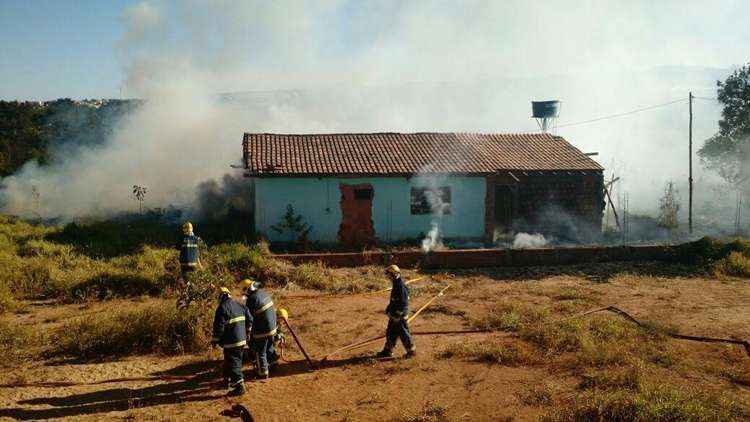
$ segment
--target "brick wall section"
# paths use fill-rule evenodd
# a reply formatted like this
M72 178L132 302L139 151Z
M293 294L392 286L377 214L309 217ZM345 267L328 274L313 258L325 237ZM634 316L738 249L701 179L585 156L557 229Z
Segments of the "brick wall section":
M492 239L494 228L495 186L500 185L511 186L514 192L513 216L515 232L541 233L574 241L582 241L591 240L600 232L605 203L603 191L603 173L599 171L515 172L511 174L500 174L487 177L487 192L485 200L485 233L488 239Z
M666 246L648 245L642 246L584 247L537 249L479 249L435 251L427 255L417 251L349 253L289 254L274 255L277 258L287 260L297 264L308 262L321 262L331 267L354 267L366 265L384 265L395 263L406 268L458 269L463 268L542 266L581 264L602 262L623 261L668 260L674 256L676 247Z

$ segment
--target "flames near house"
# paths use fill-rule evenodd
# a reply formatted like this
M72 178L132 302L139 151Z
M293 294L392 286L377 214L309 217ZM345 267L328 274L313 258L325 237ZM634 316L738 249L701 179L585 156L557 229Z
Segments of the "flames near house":
M546 133L524 134L426 133L277 134L245 133L243 142L245 175L251 179L255 229L273 241L289 241L288 235L272 230L291 205L310 227L308 238L314 241L359 246L413 239L479 241L490 244L519 232L537 233L571 241L586 241L600 232L604 207L602 167L563 138Z

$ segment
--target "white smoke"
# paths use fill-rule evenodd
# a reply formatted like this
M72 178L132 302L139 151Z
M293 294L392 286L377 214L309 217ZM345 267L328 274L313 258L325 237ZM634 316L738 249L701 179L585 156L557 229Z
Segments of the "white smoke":
M546 246L548 242L543 235L538 233L534 234L522 233L517 233L514 237L512 247L514 249L525 249L538 248Z
M430 224L430 229L421 243L421 250L425 253L444 248L440 226L445 213L449 211L450 207L450 203L444 202L441 191L445 186L447 180L445 176L432 174L429 173L430 169L429 166L420 170L420 173L416 179L415 186L427 188L424 192L425 197L430 210L431 219Z
M191 206L198 185L208 179L219 179L240 161L242 132L449 131L504 132L533 131L537 126L529 117L530 99L562 99L563 109L560 125L685 97L690 89L695 95L714 96L716 79L725 77L729 70L694 66L722 66L747 60L706 32L675 24L674 13L684 14L685 7L645 1L617 8L614 1L591 2L574 7L560 0L534 5L524 1L431 3L389 1L358 5L350 2L287 1L207 2L195 0L183 2L144 1L124 10L125 33L116 48L123 62L125 95L145 99L145 104L118 125L103 146L56 156L53 164L44 168L31 163L14 175L1 181L0 211L29 217L33 215L32 185L38 188L39 213L43 218L97 216L138 209L130 194L133 184L148 188L145 203L147 207ZM630 192L631 208L656 208L660 184L651 180L686 179L686 103L630 117L557 130L582 150L599 152L598 161L608 165L615 156L623 169L621 190ZM740 27L732 22L748 13L711 4L690 6L703 23L713 15L721 28ZM697 103L694 139L698 142L715 132L719 111L715 103ZM559 37L560 22L565 22L565 37Z
M431 228L421 243L421 249L423 253L428 253L434 250L438 250L444 248L440 234L439 226L438 221L434 220L431 223Z

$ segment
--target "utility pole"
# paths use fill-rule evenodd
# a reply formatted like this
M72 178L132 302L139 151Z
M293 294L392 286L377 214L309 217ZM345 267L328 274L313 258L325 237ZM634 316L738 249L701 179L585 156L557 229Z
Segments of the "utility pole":
M693 230L693 169L692 162L693 156L692 149L693 151L692 142L693 116L692 106L693 102L693 97L692 92L689 92L689 232L692 236Z

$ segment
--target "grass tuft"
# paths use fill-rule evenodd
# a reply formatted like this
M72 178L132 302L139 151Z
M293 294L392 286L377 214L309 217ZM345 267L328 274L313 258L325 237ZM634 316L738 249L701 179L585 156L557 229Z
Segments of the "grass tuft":
M511 342L503 344L488 340L476 342L452 344L437 354L437 358L447 359L459 358L474 362L512 366L533 365L539 363L539 358L533 348L522 342Z
M421 410L413 414L405 416L399 419L400 422L446 422L451 421L449 420L447 407L431 401L428 401Z
M36 332L27 326L17 324L5 319L0 319L0 347L3 351L3 358L0 362L0 367L10 367L22 361L30 359L32 356L31 351L33 347L41 343L40 333Z
M55 353L81 358L102 358L132 354L157 353L173 354L200 351L207 348L210 337L210 315L203 309L197 306L178 311L172 302L163 301L140 306L134 309L116 310L109 310L75 320L58 329L54 336L54 342L57 346Z
M535 306L514 302L500 302L479 317L471 319L471 326L476 329L507 331L515 332L520 330L524 325L537 323L546 319L550 314L549 309L545 307Z
M750 253L746 254L739 252L731 252L727 257L719 260L713 265L714 274L718 277L727 276L749 278L750 276Z
M667 385L655 385L634 391L622 390L594 390L577 395L564 406L555 410L544 419L548 421L644 421L713 421L738 419L742 412L737 402L728 398L704 392L678 389Z

